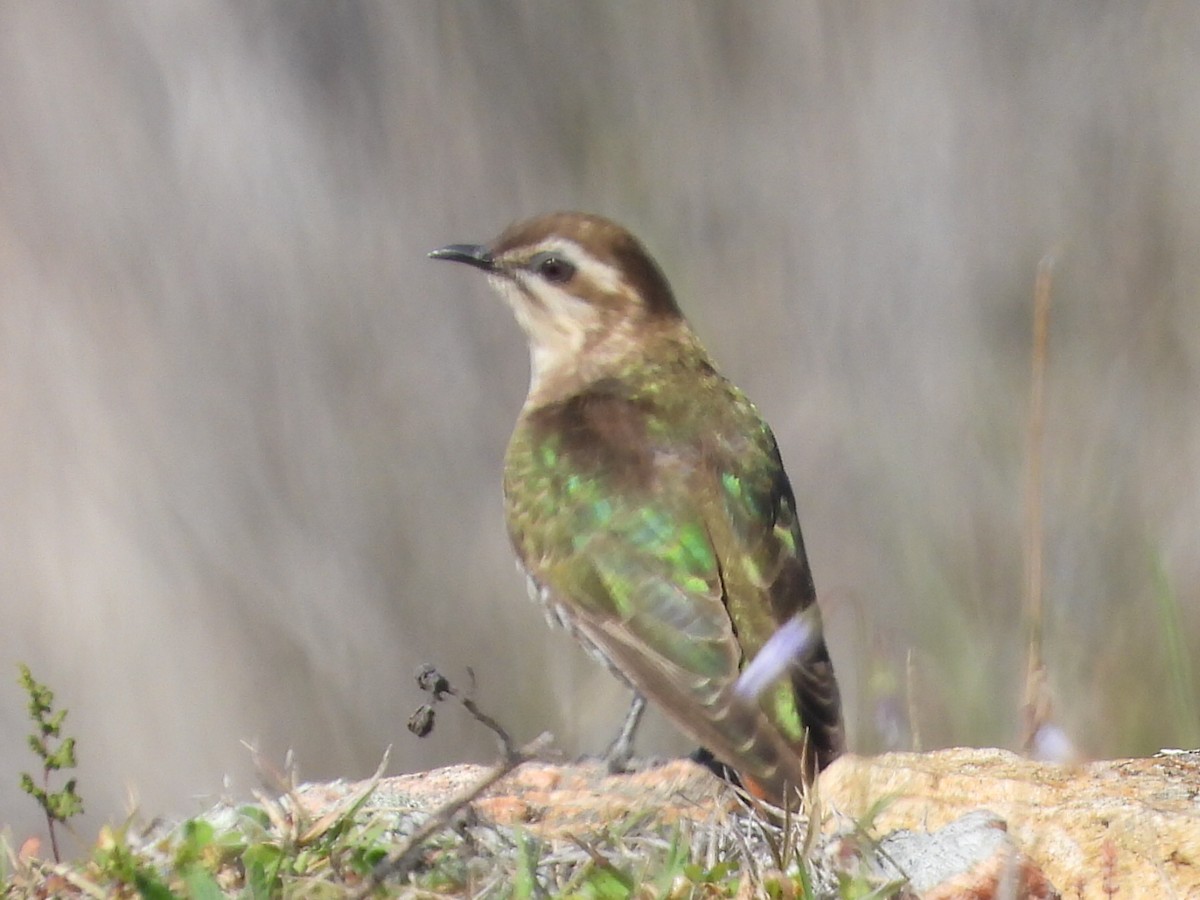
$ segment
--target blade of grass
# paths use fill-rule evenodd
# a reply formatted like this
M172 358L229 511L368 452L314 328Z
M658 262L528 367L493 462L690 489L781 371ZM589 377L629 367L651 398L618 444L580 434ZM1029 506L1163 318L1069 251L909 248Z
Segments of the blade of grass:
M1154 552L1152 578L1167 666L1174 717L1179 730L1179 745L1190 747L1200 745L1200 697L1197 692L1195 671L1186 643L1182 611L1159 554Z

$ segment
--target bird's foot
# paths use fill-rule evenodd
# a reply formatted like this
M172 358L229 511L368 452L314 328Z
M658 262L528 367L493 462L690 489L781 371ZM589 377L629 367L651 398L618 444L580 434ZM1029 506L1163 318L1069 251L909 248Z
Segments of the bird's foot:
M736 772L724 763L718 760L707 748L701 747L690 753L689 759L707 768L722 780L736 787L741 787L741 781Z

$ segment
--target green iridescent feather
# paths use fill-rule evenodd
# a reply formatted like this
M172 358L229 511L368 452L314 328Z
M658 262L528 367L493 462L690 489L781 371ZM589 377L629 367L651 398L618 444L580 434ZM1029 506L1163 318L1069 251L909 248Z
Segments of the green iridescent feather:
M751 402L715 371L694 340L677 341L654 348L629 370L593 383L570 397L525 411L513 436L506 460L505 488L509 533L528 573L547 590L591 643L644 694L661 702L685 729L720 755L741 755L753 775L759 754L764 772L772 773L783 744L797 755L802 745L802 704L810 719L826 717L840 732L836 695L822 643L814 685L784 680L758 699L768 735L755 737L740 732L764 726L757 714L727 716L731 689L741 667L757 652L780 624L815 600L790 488L772 434ZM800 696L801 686L818 696Z

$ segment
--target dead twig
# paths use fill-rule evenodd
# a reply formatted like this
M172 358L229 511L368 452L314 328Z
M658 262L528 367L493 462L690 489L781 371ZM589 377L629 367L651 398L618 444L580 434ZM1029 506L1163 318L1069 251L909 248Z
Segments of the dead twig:
M1043 564L1042 456L1045 425L1045 386L1050 300L1056 252L1051 250L1039 263L1034 294L1030 408L1026 436L1026 501L1025 554L1026 576L1025 612L1029 636L1029 644L1023 707L1023 731L1021 743L1026 753L1032 750L1037 733L1050 717L1050 700L1046 683L1043 652L1044 615L1043 608Z
M375 867L368 881L352 896L361 900L369 896L388 879L404 875L419 863L423 846L429 839L449 825L456 814L521 765L538 758L549 748L553 739L551 733L544 733L523 746L518 747L504 728L492 717L480 709L472 697L457 690L434 667L425 665L417 673L418 686L431 695L432 702L421 707L410 720L410 729L422 736L432 730L434 705L448 696L454 697L475 719L497 735L501 747L502 759L482 777L444 803L408 839L403 845ZM423 734L412 728L414 720L423 725Z

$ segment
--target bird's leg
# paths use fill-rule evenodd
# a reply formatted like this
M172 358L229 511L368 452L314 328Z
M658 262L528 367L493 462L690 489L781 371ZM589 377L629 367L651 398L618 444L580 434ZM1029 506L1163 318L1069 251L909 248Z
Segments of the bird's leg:
M609 772L613 774L625 772L631 759L634 737L646 707L646 701L641 694L635 692L619 733L604 753L604 761Z

